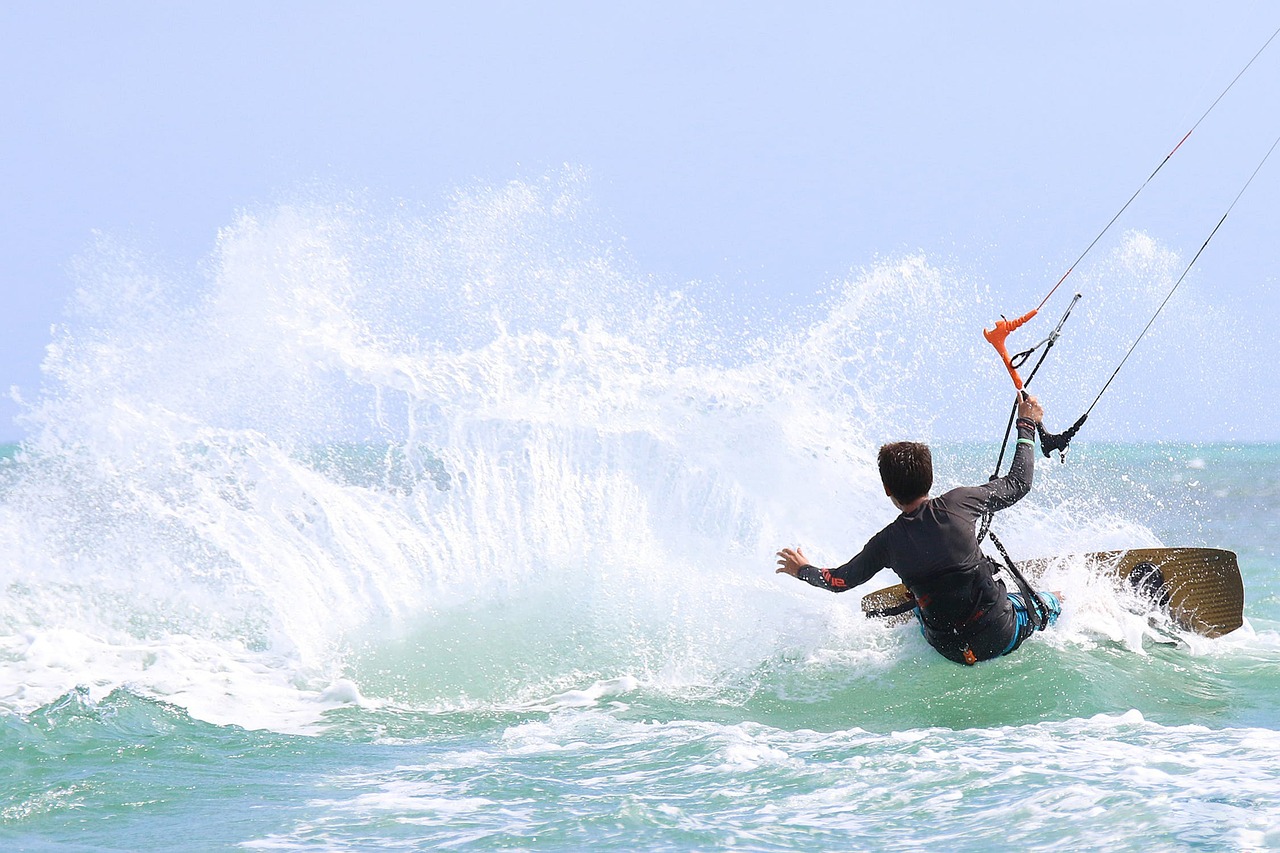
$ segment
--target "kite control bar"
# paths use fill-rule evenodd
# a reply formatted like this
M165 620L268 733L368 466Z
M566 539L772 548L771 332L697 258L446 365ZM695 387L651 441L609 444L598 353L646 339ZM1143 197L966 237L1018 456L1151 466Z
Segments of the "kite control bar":
M1063 315L1047 338L1029 349L1010 357L1007 351L1006 342L1009 334L1037 315L1039 309L1034 310L1020 318L1010 321L1002 317L993 330L983 330L983 334L996 350L1013 380L1016 389L1025 397L1025 386L1033 379L1060 335L1064 325L1081 296L1078 292L1072 299ZM1041 424L1037 425L1042 451L1047 458L1056 449L1064 461L1068 444L1078 431L1087 417L1087 412L1069 429L1058 435L1047 433ZM1017 371L1037 349L1045 348L1024 381ZM1010 414L997 472L1002 462L1017 411L1016 404Z
M992 330L983 329L983 336L997 351L1010 375L1017 390L1022 391L1035 375L1048 353L1058 339L1065 324L1076 304L1081 298L1081 293L1076 293L1059 321L1046 339L1026 350L1011 356L1007 353L1006 340L1010 334L1037 315L1039 307L1023 316L1012 321L1005 319L1003 315ZM1018 370L1036 350L1043 346L1044 350L1025 381L1019 375Z
M1039 309L1034 309L1023 316L1012 321L1008 320L1002 316L996 323L993 330L983 329L983 336L997 351L1010 375L1016 389L1022 391L1024 383L1007 351L1005 342L1009 334L1019 328L1037 315Z

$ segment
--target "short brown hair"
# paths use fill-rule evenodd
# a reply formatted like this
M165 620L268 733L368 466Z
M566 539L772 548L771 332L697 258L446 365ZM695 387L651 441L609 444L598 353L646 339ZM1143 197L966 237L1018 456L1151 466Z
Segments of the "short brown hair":
M928 494L933 482L931 451L927 445L915 442L895 442L881 446L878 456L878 464L882 482L891 496L901 504L906 504Z

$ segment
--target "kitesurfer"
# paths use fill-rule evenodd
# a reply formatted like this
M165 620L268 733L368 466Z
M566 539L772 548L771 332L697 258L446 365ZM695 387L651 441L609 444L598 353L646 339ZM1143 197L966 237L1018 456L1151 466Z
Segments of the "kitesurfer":
M1028 493L1033 479L1035 431L1044 413L1037 399L1020 392L1018 401L1017 444L1009 474L980 486L955 488L934 499L928 496L934 480L929 446L911 441L886 444L879 450L878 465L885 492L902 514L868 541L862 551L841 567L820 570L809 563L800 548L784 548L778 552L778 571L834 592L844 592L867 581L883 568L892 568L913 595L922 632L930 644L946 658L968 665L1012 652L1035 630L1037 619L1029 618L1023 593L1008 593L1003 581L993 576L998 565L981 550L975 530L979 518L1014 504ZM1060 596L1040 591L1050 625L1061 612Z

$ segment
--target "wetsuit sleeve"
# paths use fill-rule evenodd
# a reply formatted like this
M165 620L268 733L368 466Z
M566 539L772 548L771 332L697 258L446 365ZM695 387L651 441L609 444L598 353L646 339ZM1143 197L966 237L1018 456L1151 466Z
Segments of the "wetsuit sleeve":
M1028 419L1019 418L1017 422L1018 439L1010 470L1005 476L994 480L982 487L988 492L988 510L998 511L1013 505L1028 493L1032 484L1034 468L1035 432L1035 424Z
M862 551L842 566L832 569L820 569L811 565L803 566L796 576L813 585L835 592L843 592L853 588L867 581L882 569L887 567L887 555L882 545L883 535L879 533L866 544Z

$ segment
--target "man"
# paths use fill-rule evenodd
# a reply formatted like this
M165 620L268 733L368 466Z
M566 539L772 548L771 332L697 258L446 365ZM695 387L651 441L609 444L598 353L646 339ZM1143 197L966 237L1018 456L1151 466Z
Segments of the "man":
M910 442L889 443L879 450L878 465L886 494L902 514L869 540L861 552L841 567L823 570L810 565L799 548L779 550L778 571L834 592L842 592L864 583L883 568L892 568L916 599L916 614L927 642L948 659L968 665L1012 652L1035 630L1021 594L1007 592L1004 582L993 577L997 565L981 550L974 527L982 515L1009 507L1025 496L1031 487L1034 464L1034 434L1044 412L1037 400L1022 393L1018 399L1017 445L1009 474L981 486L956 488L936 498L929 498L933 477L931 454L927 445ZM1041 591L1051 625L1062 611L1058 595Z

